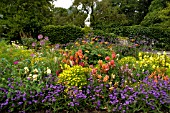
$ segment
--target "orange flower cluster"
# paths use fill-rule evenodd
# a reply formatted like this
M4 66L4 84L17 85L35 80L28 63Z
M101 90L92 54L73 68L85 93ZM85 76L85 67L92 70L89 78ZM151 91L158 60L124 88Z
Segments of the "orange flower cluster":
M104 65L102 60L99 60L98 63L101 69L101 72L106 73L108 73L109 70L115 67L115 63L113 59L116 58L116 55L113 51L112 55L112 59L108 56L105 57L105 60L108 62L105 64Z
M78 50L74 55L70 55L72 54L67 52L62 53L64 54L62 55L66 57L62 60L62 62L72 66L75 65L80 65L84 67L85 65L86 64L82 61L84 57L82 50Z
M107 63L103 63L103 61L101 60L98 61L99 67L100 68L93 68L91 74L92 72L92 76L93 75L98 79L104 81L102 82L107 82L109 79L110 78L108 74L107 76L109 70L114 68L115 66L114 58L116 58L116 55L113 51L112 56L112 58L111 58L108 56L105 57L105 59ZM102 78L102 74L107 74L103 77ZM98 74L99 73L101 74Z
M154 72L151 73L151 76L150 74L148 78L150 78L154 79L155 82L158 82L158 79L161 79L167 81L169 80L169 77L166 75L165 74L166 69L165 68L159 69L161 68L157 68Z

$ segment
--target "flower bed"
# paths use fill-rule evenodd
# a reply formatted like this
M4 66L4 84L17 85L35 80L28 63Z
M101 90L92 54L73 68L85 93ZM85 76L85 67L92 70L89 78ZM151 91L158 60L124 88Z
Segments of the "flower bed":
M4 113L11 112L25 112L29 113L41 111L42 112L90 112L94 111L107 112L118 112L122 113L127 112L131 113L144 112L169 112L170 104L170 58L164 53L163 55L144 52L141 51L143 46L135 45L135 44L129 47L129 45L117 45L114 43L106 42L104 38L100 37L86 37L75 42L64 45L48 46L48 38L40 35L40 42L34 42L29 50L25 49L18 45L14 44L11 46L2 42L0 47L7 51L4 54L1 50L0 69L0 112ZM16 54L21 51L28 54Z

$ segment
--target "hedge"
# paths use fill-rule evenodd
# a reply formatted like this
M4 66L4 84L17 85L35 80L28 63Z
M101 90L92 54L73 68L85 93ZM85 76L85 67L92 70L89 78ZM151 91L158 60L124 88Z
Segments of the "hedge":
M62 26L48 25L49 26L44 26L41 31L41 32L44 36L48 36L51 43L54 44L58 43L63 44L65 44L71 41L73 41L77 39L78 38L79 38L83 37L84 33L84 31L80 28L76 26L72 26L68 25L66 26Z
M125 36L135 36L144 35L150 38L154 38L155 39L159 42L156 46L159 48L161 48L165 50L170 50L170 29L168 29L157 27L151 27L135 26L120 26L122 27L112 28L111 28L109 32L115 33L116 35Z

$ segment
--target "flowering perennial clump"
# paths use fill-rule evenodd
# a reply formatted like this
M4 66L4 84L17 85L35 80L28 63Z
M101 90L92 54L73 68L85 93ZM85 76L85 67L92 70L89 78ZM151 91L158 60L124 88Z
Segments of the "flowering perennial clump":
M88 69L90 68L81 67L83 66L76 65L72 67L68 66L70 65L65 65L65 70L63 70L63 71L60 75L59 73L58 79L58 83L64 83L66 86L71 87L69 86L74 86L81 87L87 84L87 78L90 70Z

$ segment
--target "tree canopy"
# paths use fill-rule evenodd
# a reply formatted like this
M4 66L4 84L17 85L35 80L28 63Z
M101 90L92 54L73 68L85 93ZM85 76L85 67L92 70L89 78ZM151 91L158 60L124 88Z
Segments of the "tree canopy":
M52 21L53 13L52 14L53 5L50 3L54 1L52 0L40 0L42 1L37 0L31 1L33 0L26 0L28 1L22 0L1 0L0 3L1 8L0 9L0 14L4 15L3 16L3 17L0 21L1 26L4 25L6 26L8 33L7 35L11 37L20 36L24 34L27 35L33 36L33 37L37 35L42 26L46 25L51 24L53 20Z

